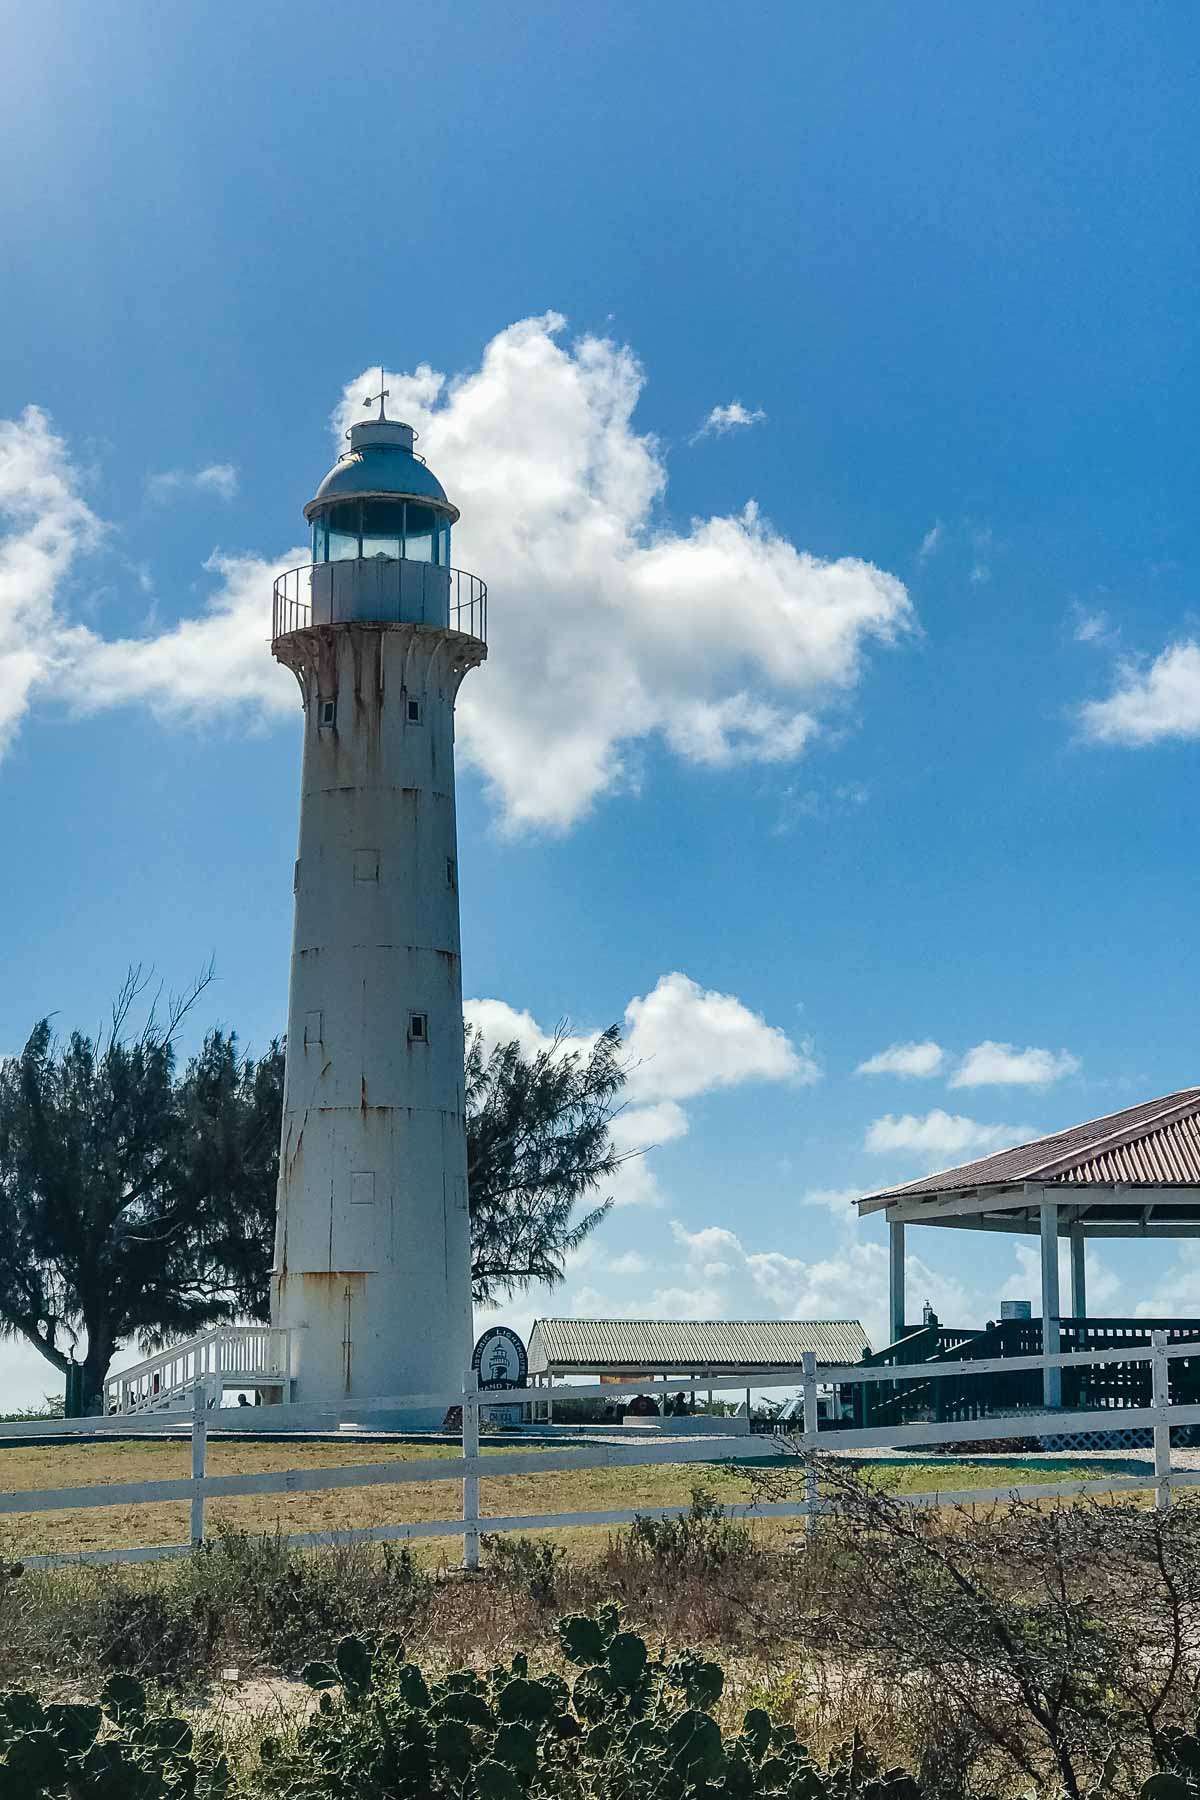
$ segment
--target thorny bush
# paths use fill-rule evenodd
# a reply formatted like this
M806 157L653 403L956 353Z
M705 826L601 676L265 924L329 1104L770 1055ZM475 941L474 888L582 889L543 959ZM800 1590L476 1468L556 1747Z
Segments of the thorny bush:
M1200 1665L1200 1507L1183 1505L1161 1513L1118 1498L940 1508L908 1505L874 1472L831 1458L820 1465L820 1491L827 1508L808 1546L817 1578L798 1591L789 1626L791 1637L815 1658L837 1661L934 1699L943 1720L954 1724L956 1766L936 1789L961 1793L972 1764L980 1778L1038 1793L1137 1795L1191 1713ZM755 1477L761 1499L777 1499L795 1492L803 1474L764 1470Z

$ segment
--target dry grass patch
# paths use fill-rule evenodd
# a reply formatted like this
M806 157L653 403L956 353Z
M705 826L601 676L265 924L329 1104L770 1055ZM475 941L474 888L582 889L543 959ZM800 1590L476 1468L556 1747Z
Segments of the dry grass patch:
M684 1507L699 1480L727 1505L746 1504L754 1497L749 1470L717 1452L711 1464L650 1464L505 1476L481 1482L481 1513L489 1517ZM456 1518L462 1507L457 1477L448 1480L208 1501L205 1520L210 1532L223 1527L251 1534L319 1533ZM0 1447L0 1489L7 1491L184 1479L190 1475L190 1442L158 1439ZM190 1530L187 1501L0 1515L0 1558L184 1543ZM208 1473L215 1475L263 1473L459 1458L456 1445L291 1439L266 1441L213 1438L208 1445ZM1025 1465L937 1460L870 1466L899 1491L1005 1486L1102 1474L1104 1465ZM571 1528L562 1535L579 1554L601 1553L608 1534L606 1527ZM425 1564L457 1559L461 1551L453 1538L417 1541L417 1553ZM540 1446L506 1442L485 1444L484 1455L536 1450Z

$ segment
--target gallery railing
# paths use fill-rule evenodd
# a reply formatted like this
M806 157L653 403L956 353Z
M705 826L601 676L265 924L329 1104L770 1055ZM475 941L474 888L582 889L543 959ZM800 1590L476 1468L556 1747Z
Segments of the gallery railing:
M274 639L315 626L349 622L426 624L459 632L487 643L487 583L467 571L404 558L368 557L304 565L281 574L274 583L272 635Z

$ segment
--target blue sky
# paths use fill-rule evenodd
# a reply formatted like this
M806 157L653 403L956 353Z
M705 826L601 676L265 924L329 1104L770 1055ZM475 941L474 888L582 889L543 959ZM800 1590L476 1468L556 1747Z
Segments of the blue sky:
M491 661L463 690L459 780L465 986L493 1027L626 1022L641 1057L633 1098L654 1149L620 1189L623 1202L551 1310L859 1314L879 1329L884 1274L878 1225L849 1222L840 1197L1195 1081L1195 793L1200 714L1196 560L1197 22L1189 6L764 6L737 24L725 5L455 5L412 15L374 5L151 6L25 7L8 32L0 234L8 252L0 352L0 799L9 854L1 890L0 1050L16 1050L40 1013L91 1025L132 960L181 985L211 954L219 976L208 1013L260 1047L285 1024L299 716L268 651L271 577L303 543L302 510L333 455L332 420L380 359L463 517L455 557L491 585ZM914 1242L913 1290L968 1323L1031 1283L1011 1242ZM1094 1303L1200 1310L1200 1266L1136 1247L1096 1265ZM7 1392L37 1396L49 1383L34 1356L0 1346ZM916 1043L924 1074L854 1072L892 1045ZM546 1305L537 1296L505 1310L519 1324Z

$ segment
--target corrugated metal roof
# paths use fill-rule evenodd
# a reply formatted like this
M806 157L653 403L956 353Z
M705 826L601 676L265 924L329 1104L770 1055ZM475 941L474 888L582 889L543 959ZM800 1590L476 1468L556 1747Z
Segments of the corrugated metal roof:
M813 1351L821 1362L840 1363L859 1361L869 1344L859 1320L767 1320L757 1321L557 1318L536 1320L529 1343L529 1366L537 1372L552 1367L580 1373L619 1371L674 1374L758 1367L773 1368L799 1363L804 1352Z
M859 1205L906 1196L1033 1181L1075 1186L1110 1185L1117 1182L1155 1186L1200 1186L1200 1088L1188 1088L909 1183L861 1196Z

